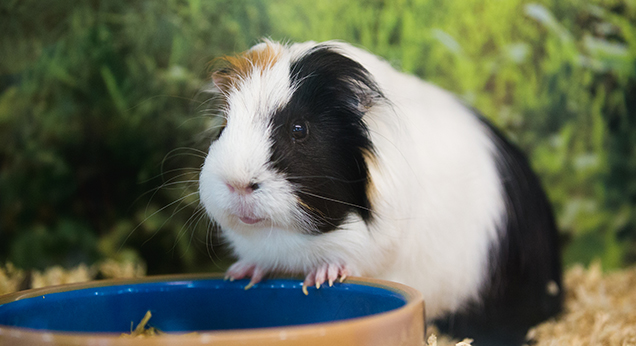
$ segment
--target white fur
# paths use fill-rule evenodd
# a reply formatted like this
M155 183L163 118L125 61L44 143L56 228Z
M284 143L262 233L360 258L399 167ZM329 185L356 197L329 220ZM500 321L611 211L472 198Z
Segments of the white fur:
M282 53L272 69L251 74L228 96L227 128L220 139L212 144L201 173L200 197L210 216L222 226L224 235L241 261L260 265L267 270L307 273L326 262L346 264L354 275L372 276L402 282L420 290L424 295L428 319L449 311L455 311L476 298L487 274L489 250L496 244L505 209L502 188L495 164L493 144L485 127L450 94L417 78L400 73L373 55L344 43L330 43L344 54L361 63L373 76L390 103L372 107L365 116L378 159L369 163L373 192L374 220L369 226L352 214L339 230L320 235L309 235L304 228L303 217L290 183L270 166L269 117L291 97L294 88L289 81L289 64L316 44L310 42L280 47ZM253 180L259 181L260 189L249 196L238 196L229 192L225 183L231 181L246 183ZM237 215L265 218L263 222L249 226L239 221Z

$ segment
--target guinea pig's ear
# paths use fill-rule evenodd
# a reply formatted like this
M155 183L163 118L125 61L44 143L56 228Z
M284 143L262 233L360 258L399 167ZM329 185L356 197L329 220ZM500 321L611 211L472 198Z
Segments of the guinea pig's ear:
M358 93L358 107L357 107L359 111L364 113L376 104L378 100L382 99L382 94L375 90L368 88L362 88Z
M351 86L355 93L357 101L356 106L357 110L361 112L361 113L365 113L371 108L384 98L384 96L375 83L370 80L365 82L357 81L351 81L349 82Z
M231 86L232 77L231 79L232 69L228 67L224 67L219 69L212 73L212 80L216 88L223 94L227 94Z

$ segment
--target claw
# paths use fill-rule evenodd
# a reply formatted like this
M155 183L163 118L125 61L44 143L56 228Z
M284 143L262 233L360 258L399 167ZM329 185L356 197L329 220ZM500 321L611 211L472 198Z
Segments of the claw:
M262 280L265 274L265 272L262 268L257 266L258 267L255 267L251 276L251 280L249 284L245 287L245 291L246 290L254 286L254 285Z
M259 266L245 263L239 261L233 264L227 271L225 276L225 280L229 280L230 282L241 279L245 277L251 277L250 283L245 287L246 291L262 280L266 272L264 269Z
M330 267L326 264L317 269L315 273L315 277L316 287L318 290L320 287L325 281L327 277L328 267Z
M309 275L307 275L302 285L303 287L303 294L304 292L307 296L307 288L311 286L315 286L316 285L315 276L315 272L312 271Z
M336 281L338 277L339 269L337 266L333 266L333 265L328 267L327 274L329 286L332 287L334 282Z
M344 282L346 278L350 275L348 268L344 267L340 269L340 283Z
M329 287L332 287L334 283L337 280L342 283L348 277L350 273L347 267L342 265L336 264L325 264L311 271L306 277L303 283L303 293L308 294L307 287L314 286L318 289L326 282L328 283Z

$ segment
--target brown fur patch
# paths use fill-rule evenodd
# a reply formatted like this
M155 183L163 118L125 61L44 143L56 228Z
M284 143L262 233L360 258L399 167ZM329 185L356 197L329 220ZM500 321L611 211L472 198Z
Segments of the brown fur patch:
M263 71L271 67L278 61L282 48L282 46L266 41L263 47L254 48L235 56L226 56L219 59L223 66L212 74L212 78L216 86L220 89L222 93L227 94L232 88L236 88L240 80L246 78L257 70Z
M366 192L370 205L370 209L373 210L376 203L374 202L379 198L379 194L377 188L374 183L370 176L370 170L369 173L369 177L366 188ZM362 154L367 165L369 170L373 166L377 171L379 168L378 159L376 155L373 151L363 150Z

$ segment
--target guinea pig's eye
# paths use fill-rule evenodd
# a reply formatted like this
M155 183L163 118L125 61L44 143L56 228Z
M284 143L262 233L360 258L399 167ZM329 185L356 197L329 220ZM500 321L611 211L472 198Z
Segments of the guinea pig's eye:
M305 121L297 121L292 124L291 129L291 135L294 141L298 142L303 140L307 138L308 134L308 123Z

